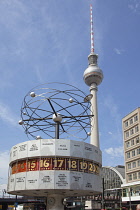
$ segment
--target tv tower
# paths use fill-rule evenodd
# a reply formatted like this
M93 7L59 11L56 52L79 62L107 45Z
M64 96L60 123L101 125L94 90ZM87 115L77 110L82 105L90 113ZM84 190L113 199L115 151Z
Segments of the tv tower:
M91 47L91 51L89 56L88 57L89 66L88 67L84 72L84 73L83 77L85 82L89 87L90 85L90 93L92 94L91 103L91 111L94 115L94 118L91 119L91 136L90 143L98 147L100 147L99 142L99 137L98 120L98 115L97 98L97 90L98 90L97 86L102 82L103 78L103 74L102 70L98 67L97 63L98 55L94 53L94 41L93 24L92 9L92 5L90 5L90 31Z

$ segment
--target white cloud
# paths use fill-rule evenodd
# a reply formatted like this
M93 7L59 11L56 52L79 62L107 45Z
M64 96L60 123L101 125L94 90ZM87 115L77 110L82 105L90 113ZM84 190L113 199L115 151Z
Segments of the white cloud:
M108 134L112 135L112 132L109 131Z
M116 117L116 116L118 113L118 109L117 105L114 101L114 100L111 96L107 96L104 101L104 105L109 109L112 116L115 117Z
M128 7L131 11L135 13L140 14L140 4L139 0L130 0L130 4L129 2Z
M6 190L7 190L8 174L9 157L9 151L0 151L0 195L4 194L3 193L4 188Z
M119 55L123 54L124 50L122 49L114 48L114 52Z
M0 151L0 196L6 196L10 197L8 196L12 197L14 196L15 198L15 195L10 195L7 193L5 192L7 191L8 177L9 162L9 158L10 156L9 151L5 150L7 151Z
M36 69L35 69L38 80L40 83L44 83L41 72L39 68L40 67L36 67Z
M18 126L19 128L18 123L18 117L13 114L15 113L12 113L12 110L7 105L2 103L1 101L0 103L0 119L14 126Z
M115 129L116 130L112 132L108 132L109 135L110 133L112 140L114 140L116 142L121 142L122 144L122 137L121 122L121 116L119 112L119 109L113 98L113 97L108 95L108 96L105 97L104 101L104 105L108 110L111 117L114 123L113 124Z
M124 153L123 155L123 147L118 147L114 148L110 147L110 148L104 150L106 153L112 157L123 157Z
M5 176L6 178L8 174L8 170L9 158L9 151L0 151L0 177L1 179L5 179Z
M108 110L110 117L110 122L107 124L110 126L111 130L106 130L107 135L106 137L107 141L105 141L105 144L103 150L103 164L111 166L122 165L124 161L123 147L122 144L122 134L121 119L121 115L120 115L118 106L113 97L108 95L104 100L104 105L107 110L108 108ZM112 123L113 121L113 125ZM106 127L105 129L107 129Z

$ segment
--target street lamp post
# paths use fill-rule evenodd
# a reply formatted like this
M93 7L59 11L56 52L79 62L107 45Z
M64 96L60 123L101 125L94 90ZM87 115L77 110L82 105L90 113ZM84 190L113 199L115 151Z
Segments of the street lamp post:
M120 189L119 193L120 199L119 197L120 201L120 210L121 210L122 206L122 190Z
M104 190L104 178L102 178L102 190L103 188L102 195L102 209L105 209L105 205L104 192L105 188Z
M132 209L131 206L131 196L132 188L130 188L128 189L129 199L129 209L131 210Z

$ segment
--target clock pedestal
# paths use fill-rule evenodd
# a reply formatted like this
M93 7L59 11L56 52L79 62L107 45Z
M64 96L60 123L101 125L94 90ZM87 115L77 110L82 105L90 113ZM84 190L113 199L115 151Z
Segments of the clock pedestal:
M52 195L48 195L47 199L47 203L46 208L48 210L63 210L64 208L63 202L64 196L65 195L53 194Z

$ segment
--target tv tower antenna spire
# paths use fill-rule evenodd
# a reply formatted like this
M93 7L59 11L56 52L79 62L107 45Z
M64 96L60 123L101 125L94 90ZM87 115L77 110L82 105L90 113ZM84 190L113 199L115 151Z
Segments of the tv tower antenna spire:
M92 4L90 4L90 32L91 46L91 53L94 53L94 38L93 25L93 21L92 8Z
M91 111L94 115L94 119L92 116L91 123L91 136L90 143L94 145L99 148L99 137L98 120L98 114L97 97L97 92L98 88L97 86L102 82L103 78L103 73L101 69L99 68L97 63L98 55L94 53L94 39L93 26L92 9L92 5L90 5L90 24L91 42L91 51L89 56L88 57L89 64L88 68L84 71L84 75L83 76L85 82L89 87L90 85L90 92L92 96L91 101Z

